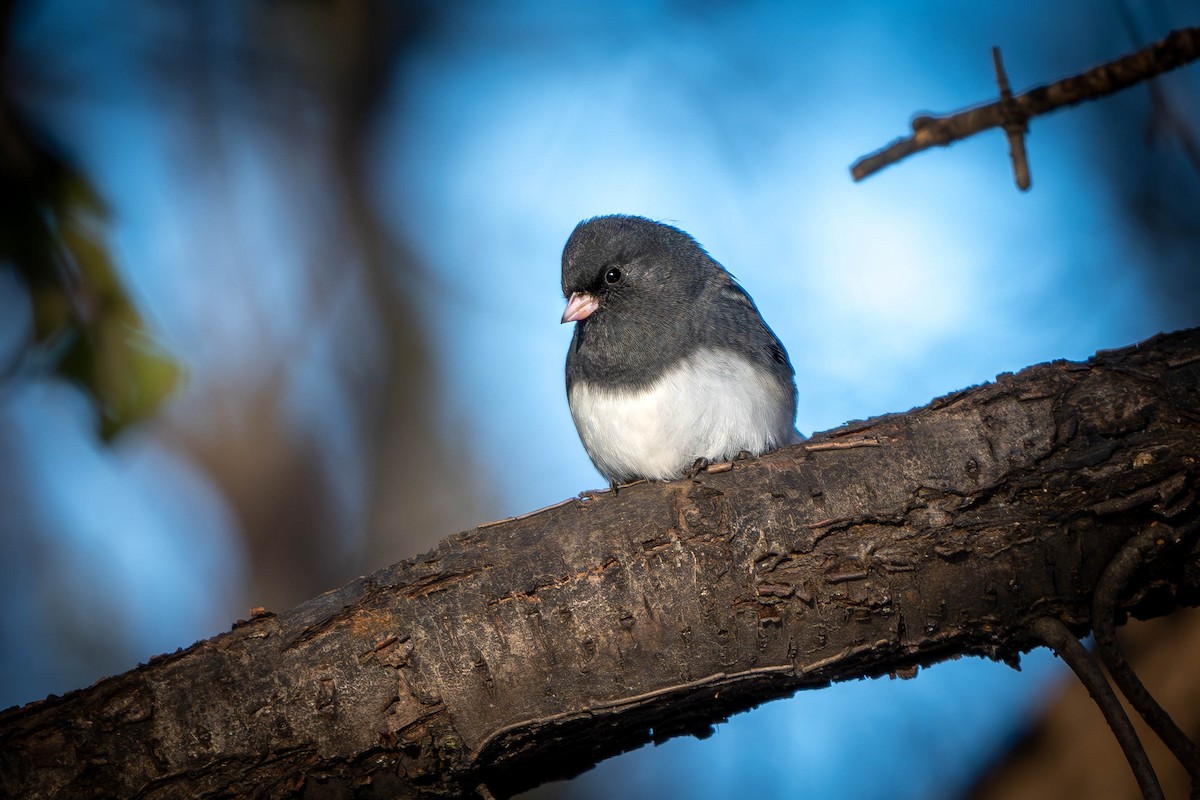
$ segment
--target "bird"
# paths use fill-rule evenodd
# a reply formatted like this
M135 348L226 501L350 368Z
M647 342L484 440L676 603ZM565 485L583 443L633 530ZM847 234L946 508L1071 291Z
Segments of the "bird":
M560 321L575 325L566 360L566 388L571 416L590 460L612 488L639 480L675 480L708 464L763 453L804 439L795 427L797 392L793 368L784 346L762 317L750 295L691 235L676 227L639 216L618 214L594 217L580 222L569 236L562 254L562 291L567 304Z

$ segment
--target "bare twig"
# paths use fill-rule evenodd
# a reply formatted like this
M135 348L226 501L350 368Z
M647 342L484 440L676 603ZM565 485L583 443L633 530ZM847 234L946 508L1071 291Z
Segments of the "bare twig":
M1004 118L1003 127L1009 143L1010 158L1013 164L1015 180L1019 189L1026 191L1032 186L1026 151L1024 138L1028 131L1028 118L1022 115L1018 107L1014 101L1010 83L1004 67L999 47L993 46L992 52L997 81L1001 94L1001 111Z
M1053 83L1036 87L1014 97L1003 97L1006 79L1001 80L1002 98L997 101L943 116L920 115L911 122L913 135L896 141L881 150L862 158L851 166L852 177L857 181L912 154L934 146L945 146L990 128L999 127L1008 130L1016 124L1026 125L1029 119L1056 109L1109 95L1196 60L1200 57L1200 26L1173 30L1167 37L1136 52ZM998 78L1003 73L996 54Z
M1161 800L1163 796L1160 785L1142 745L1120 703L1096 662L1062 621L1052 617L1039 617L1030 626L1030 631L1069 665L1099 707L1127 758L1144 797L1148 800Z
M1156 557L1162 548L1170 544L1160 532L1152 529L1134 536L1111 561L1100 578L1094 595L1093 625L1098 653L1118 687L1135 709L1168 747L1188 772L1194 787L1200 787L1200 751L1169 715L1153 698L1129 665L1116 640L1116 619L1121 593L1139 567Z
M803 445L806 452L812 452L836 450L844 450L862 447L879 447L883 445L877 437L859 437L861 438L835 440Z
M508 517L492 521L482 523L477 526L480 529L498 526L521 520L528 519L552 510L571 504L579 502L579 498L571 497L557 503L515 516Z

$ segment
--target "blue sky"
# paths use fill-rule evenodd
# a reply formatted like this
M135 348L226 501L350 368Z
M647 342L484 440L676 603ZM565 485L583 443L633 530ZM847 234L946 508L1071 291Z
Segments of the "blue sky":
M828 4L619 3L597 10L531 0L503 7L471 2L442 10L399 62L372 138L367 181L374 210L422 267L394 277L429 346L441 435L487 484L459 526L531 510L602 484L576 438L564 398L559 254L579 219L610 212L643 214L686 228L745 285L792 356L800 391L799 429L807 433L926 403L934 397L1049 358L1073 358L1200 322L1195 284L1154 271L1157 264L1190 259L1131 223L1130 196L1143 217L1200 220L1200 179L1170 136L1143 144L1152 106L1144 89L1034 121L1029 143L1034 191L1014 189L1001 132L922 154L855 185L848 165L904 133L914 112L955 110L994 96L990 46L1001 45L1015 89L1054 79L1123 53L1132 43L1114 6L1084 2L990 6L939 2ZM112 245L129 286L161 340L184 362L190 379L157 424L104 448L90 435L90 411L75 390L45 379L0 387L0 500L5 508L0 707L68 689L223 629L255 599L243 586L247 559L232 501L181 444L233 423L270 380L280 380L273 417L316 453L345 551L362 547L374 516L357 384L370 380L382 356L378 299L340 237L319 123L281 143L245 108L223 109L213 121L220 147L196 147L182 99L143 57L149 41L178 23L133 1L77 7L59 0L32 5L17 34L27 108L79 159L113 207ZM866 797L952 797L1019 729L1061 671L1044 653L1030 656L1023 672L972 658L933 667L909 681L864 681L835 686L737 716L708 741L678 740L611 760L573 785L582 795L660 796ZM1138 11L1147 39L1200 18L1193 4L1161 2ZM254 41L237 8L221 6L206 35L223 44ZM0 283L7 332L23 325L20 288ZM1163 81L1170 97L1196 97L1196 68ZM119 638L121 649L93 658L103 636ZM1114 164L1115 142L1131 155Z

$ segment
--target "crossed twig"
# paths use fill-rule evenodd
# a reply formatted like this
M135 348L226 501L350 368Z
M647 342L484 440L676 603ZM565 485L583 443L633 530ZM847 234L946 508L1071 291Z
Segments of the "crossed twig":
M1038 86L1014 97L997 47L993 47L993 59L1001 95L998 101L941 116L919 115L912 120L912 135L899 139L882 149L855 162L850 169L854 180L859 181L879 170L908 156L934 146L945 146L996 126L1006 131L1017 186L1027 191L1031 184L1024 139L1030 119L1059 108L1109 95L1196 60L1200 58L1200 26L1174 30L1163 39L1128 55L1050 84Z

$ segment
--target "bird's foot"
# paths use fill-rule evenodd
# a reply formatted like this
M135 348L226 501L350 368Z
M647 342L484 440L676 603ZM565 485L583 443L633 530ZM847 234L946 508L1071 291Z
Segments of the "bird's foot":
M709 459L705 457L698 457L693 463L686 473L688 478L694 479L697 475L708 467L710 463Z

